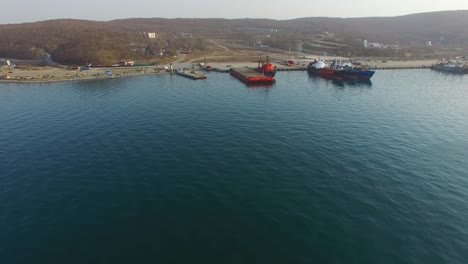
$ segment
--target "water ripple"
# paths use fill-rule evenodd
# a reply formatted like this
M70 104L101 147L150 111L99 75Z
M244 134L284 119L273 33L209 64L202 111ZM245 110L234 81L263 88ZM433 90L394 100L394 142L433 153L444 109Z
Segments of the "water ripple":
M0 242L0 259L2 263L69 262L71 257L76 263L191 262L217 263L222 262L325 263L463 263L467 260L468 236L468 176L468 94L466 77L445 75L425 70L409 71L379 71L369 84L344 84L311 77L301 72L279 73L277 83L270 87L249 88L227 74L211 73L206 81L194 81L170 75L70 83L40 84L0 84Z

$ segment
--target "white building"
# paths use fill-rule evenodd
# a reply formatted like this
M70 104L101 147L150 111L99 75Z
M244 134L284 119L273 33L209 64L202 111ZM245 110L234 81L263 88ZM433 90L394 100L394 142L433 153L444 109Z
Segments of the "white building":
M155 39L156 37L156 33L152 32L153 33L148 33L148 37L151 39Z
M384 44L382 43L368 43L367 46L371 48L383 48L384 46Z

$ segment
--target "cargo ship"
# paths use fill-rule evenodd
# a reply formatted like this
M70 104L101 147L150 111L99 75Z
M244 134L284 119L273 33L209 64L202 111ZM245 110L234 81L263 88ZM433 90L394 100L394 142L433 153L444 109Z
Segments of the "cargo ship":
M325 62L322 60L316 61L316 59L313 63L312 61L308 66L307 70L309 74L315 75L323 78L330 79L339 80L343 80L344 75L340 74L335 70L331 68L326 66Z
M331 67L327 67L323 60L318 60L320 61L315 61L310 63L308 67L308 73L319 76L327 79L344 80L354 81L359 80L366 80L366 81L370 80L375 73L375 71L365 70L361 68L354 68L351 63L338 63L336 60Z
M336 59L334 63L332 63L331 68L332 68L337 71L337 73L342 75L343 79L354 80L370 80L375 73L375 71L367 70L363 69L362 67L358 68L353 65L353 64L349 62L348 63L344 63L340 60Z
M272 63L270 63L268 57L267 58L266 63L260 60L257 69L245 68L231 68L230 71L231 75L248 84L272 83L276 81L275 80L276 70Z

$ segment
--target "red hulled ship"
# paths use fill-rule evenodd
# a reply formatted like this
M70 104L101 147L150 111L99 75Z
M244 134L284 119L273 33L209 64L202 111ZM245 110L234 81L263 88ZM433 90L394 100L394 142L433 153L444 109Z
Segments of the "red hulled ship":
M276 72L275 68L271 62L270 64L268 56L266 62L260 61L258 66L256 69L246 68L230 68L230 74L235 77L248 84L265 83L271 83L275 81L275 76Z

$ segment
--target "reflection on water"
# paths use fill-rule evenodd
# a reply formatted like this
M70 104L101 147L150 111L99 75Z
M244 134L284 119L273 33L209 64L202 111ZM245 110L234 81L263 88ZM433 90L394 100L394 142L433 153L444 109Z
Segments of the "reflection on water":
M334 85L341 87L352 87L361 88L372 87L372 81L368 80L331 80Z
M308 74L309 78L310 81L316 85L328 85L329 83L333 84L333 86L340 88L348 87L363 88L369 88L373 85L371 80L347 80L329 79L320 77L312 74Z
M275 86L275 83L243 83L249 88L271 88Z
M45 263L69 263L71 253L74 263L220 263L243 263L250 258L262 263L412 263L416 264L467 263L468 177L468 145L468 112L466 79L444 75L424 70L409 71L382 71L369 82L338 82L310 76L303 72L278 73L276 84L249 87L225 73L210 73L209 79L201 82L178 76L163 75L107 80L45 84L0 84L0 263ZM211 258L206 260L207 249Z

